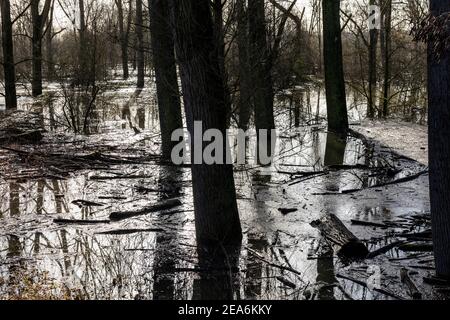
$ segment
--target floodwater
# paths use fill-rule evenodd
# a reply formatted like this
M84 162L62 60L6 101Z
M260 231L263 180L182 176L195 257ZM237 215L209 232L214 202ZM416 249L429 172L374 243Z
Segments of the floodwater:
M85 135L74 131L57 88L39 101L21 99L22 108L41 112L48 132L39 146L11 146L20 149L66 154L86 154L97 152L109 158L127 159L117 164L99 164L75 170L63 165L49 165L0 149L0 298L133 299L376 299L392 299L393 295L386 294L342 277L348 277L369 283L375 274L380 286L398 298L410 299L406 287L399 279L400 268L407 267L427 298L439 298L431 288L422 283L422 278L433 273L432 253L406 253L395 248L374 259L348 263L326 250L322 236L309 223L330 214L336 214L372 251L393 241L392 235L399 232L424 230L424 226L409 223L411 216L429 213L428 178L426 174L407 182L385 186L378 185L426 170L424 165L393 153L383 146L351 136L344 140L326 132L322 119L324 98L315 88L304 93L299 101L280 98L276 108L279 126L278 153L271 167L260 167L252 163L235 167L235 180L244 238L239 248L204 248L196 244L190 168L161 165L154 156L159 151L158 117L153 83L142 91L134 91L131 82L117 82L101 94ZM149 204L172 198L181 199L182 206L116 222L92 224L56 224L53 219L106 220L112 212L140 209ZM396 222L387 229L352 225L351 219L377 223ZM358 122L360 112L352 112L352 122ZM410 268L412 259L417 264L423 268ZM148 159L134 161L140 156Z

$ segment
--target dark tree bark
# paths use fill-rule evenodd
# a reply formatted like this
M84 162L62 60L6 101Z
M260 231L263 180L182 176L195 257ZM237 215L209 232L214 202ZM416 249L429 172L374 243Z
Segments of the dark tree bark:
M128 67L129 59L128 54L129 36L131 25L132 4L132 0L129 0L129 8L128 17L125 26L124 15L124 10L122 0L115 0L118 10L118 19L120 38L121 53L123 74L123 78L128 80L129 76L129 65Z
M212 17L208 0L171 0L177 57L179 62L187 124L191 137L191 148L194 140L202 141L202 137L197 136L194 130L194 121L201 121L203 132L209 129L218 129L225 138L226 132L225 91L223 79L220 70L220 59L217 55ZM192 174L197 242L202 243L221 243L226 245L240 243L242 238L241 228L237 206L232 165L224 164L192 164ZM201 149L205 149L205 143Z
M428 43L428 85L429 115L428 119L429 125L429 160L430 198L432 222L433 245L435 257L436 272L438 276L450 279L450 199L449 195L450 189L450 128L449 124L450 120L450 50L448 49L438 57L434 54L434 42ZM450 2L438 0L430 0L430 8L432 16L436 17L444 13L450 12ZM449 24L446 28L450 28Z
M271 65L269 47L267 41L267 31L266 26L264 0L248 0L248 8L250 52L251 69L253 88L253 98L255 118L255 125L257 130L262 129L274 129L275 127L273 108L273 87L271 71Z
M11 19L10 10L10 0L1 0L2 35L3 63L4 76L5 86L5 101L7 110L16 109L17 107L16 84L15 66L14 59L13 34L13 27Z
M382 51L383 65L383 103L381 112L380 117L386 118L389 114L388 105L389 107L390 89L390 82L391 72L390 68L391 56L391 40L392 18L392 0L385 0L383 7L383 25L382 29L383 39L384 40L381 47L383 52Z
M252 76L253 92L252 100L253 104L255 122L255 126L257 131L257 155L258 163L260 163L260 149L263 145L267 145L267 155L270 156L274 153L271 149L272 134L271 130L275 129L275 125L273 105L274 95L272 75L272 62L270 50L267 41L267 33L264 0L248 0L248 8L250 53L251 71ZM261 129L268 129L267 140L263 141L259 133Z
M48 82L53 80L56 73L55 68L54 58L53 45L53 24L54 6L54 2L53 4L50 13L48 21L48 29L45 36L46 55L47 73L47 78Z
M239 54L239 98L238 102L239 118L239 127L245 131L247 130L251 114L251 76L249 56L248 20L248 13L245 4L246 0L237 0L236 6L237 24L237 42Z
M217 54L219 58L219 65L222 78L224 82L225 94L225 106L227 114L227 122L228 124L231 117L231 109L232 111L230 92L228 86L228 75L226 70L225 61L225 38L223 24L223 5L222 0L213 0L212 6L213 10L213 22L216 45Z
M43 10L40 14L40 0L31 0L32 33L32 94L34 97L38 96L42 94L42 62L43 58L42 53L42 40L44 36L45 24L46 24L51 7L52 0L45 0Z
M162 154L165 160L170 159L172 150L176 143L171 141L171 135L175 130L183 127L182 122L180 97L174 48L174 44L172 32L169 21L170 15L169 4L167 0L149 0L150 16L150 25L153 63L155 71L159 115L162 143Z
M348 129L348 119L346 102L345 85L343 66L341 34L340 17L340 1L322 0L323 18L323 39L326 97L327 101L328 129L333 132L338 133L345 133Z
M137 77L137 88L144 88L144 77L145 77L144 73L145 69L144 50L143 22L143 7L142 0L136 0L136 32L137 42L136 63L138 72Z
M369 41L369 66L368 97L368 101L367 118L373 118L375 114L376 87L377 81L377 72L376 74L377 66L377 48L378 30L374 28L369 31L370 40ZM369 5L375 5L375 0L370 0Z

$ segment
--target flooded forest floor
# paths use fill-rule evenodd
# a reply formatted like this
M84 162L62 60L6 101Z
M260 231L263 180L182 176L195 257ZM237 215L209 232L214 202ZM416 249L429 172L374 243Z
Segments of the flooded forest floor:
M278 153L272 166L262 168L253 164L235 167L235 179L244 238L235 263L224 268L202 268L196 246L190 172L189 166L177 167L163 163L159 157L158 117L153 84L143 91L130 90L130 83L117 82L114 87L103 92L88 124L89 134L74 134L67 124L67 107L55 88L38 101L21 100L21 111L10 120L45 129L31 137L40 141L30 143L24 136L0 141L0 299L187 299L224 298L247 299L444 299L450 289L432 277L434 271L430 227L426 131L423 127L397 122L363 122L352 127L353 131L346 139L340 139L327 132L324 123L306 123L297 128L285 125L292 112L289 108L280 108L277 116L279 124ZM333 248L337 245L318 229L316 223L334 215L371 251L365 259L347 261L338 256Z

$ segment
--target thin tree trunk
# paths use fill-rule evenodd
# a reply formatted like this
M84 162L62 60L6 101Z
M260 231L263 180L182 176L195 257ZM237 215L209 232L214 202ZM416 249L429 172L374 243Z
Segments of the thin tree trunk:
M224 83L220 70L220 59L217 55L212 17L208 0L171 0L177 57L179 61L187 123L191 138L191 150L194 150L194 141L201 144L202 138L194 132L194 121L201 121L202 125L201 136L208 129L215 129L220 131L224 138L226 134L225 92ZM224 164L192 164L192 173L197 242L202 243L241 244L242 234L237 205L232 165ZM227 141L224 145L224 161L226 160L225 151Z
M237 42L239 54L239 99L238 103L239 117L239 127L245 131L247 130L251 114L251 84L249 54L248 24L248 13L245 4L245 0L237 0Z
M384 26L385 32L384 41L385 39L384 49L385 51L383 56L384 58L384 67L383 94L383 98L382 117L385 118L389 115L389 110L388 110L390 94L390 80L391 72L390 68L391 54L391 46L392 12L392 0L385 0Z
M11 19L10 10L10 0L1 0L2 35L3 61L4 76L5 82L5 101L7 110L16 109L17 107L16 85L16 81L14 57L13 36L13 27Z
M79 37L79 63L78 78L77 80L78 84L81 84L85 85L91 80L89 75L88 68L88 56L86 52L87 45L86 32L85 15L85 11L84 0L79 0L79 16L80 20Z
M323 33L325 80L328 121L328 129L333 132L338 133L346 133L349 127L346 102L345 85L343 67L342 46L341 37L340 14L340 1L336 1L322 0L323 16Z
M144 88L144 72L145 68L144 53L144 48L143 25L143 9L142 0L136 0L136 30L137 44L136 61L138 73L137 76L137 88Z
M377 72L376 74L377 66L377 45L378 33L377 29L374 28L369 31L370 40L369 43L369 64L368 99L367 118L373 118L375 114L376 88L377 80ZM369 4L372 6L375 5L375 0L370 0Z
M157 94L162 144L162 155L166 160L170 159L172 150L176 143L171 141L171 135L175 130L183 127L182 122L180 97L174 49L173 37L169 22L170 16L169 5L167 0L149 0L150 16L150 24L153 64L154 64Z
M118 10L118 19L120 38L121 54L122 62L123 78L128 80L129 76L129 68L128 64L129 60L128 55L129 31L130 23L127 24L127 27L125 27L124 20L124 12L123 7L122 0L115 0ZM129 12L128 18L131 16L131 12ZM130 0L130 11L131 11L131 0Z
M213 21L214 31L216 43L217 54L219 58L219 65L222 78L224 82L225 94L225 104L227 120L227 125L231 116L231 101L230 92L228 86L228 76L226 71L225 62L225 42L223 26L223 7L222 0L214 0L212 5L213 9Z
M53 21L54 9L54 5L53 3L48 21L48 29L46 35L46 53L47 75L47 79L48 81L52 81L54 79L55 73L54 53L53 52Z
M428 43L428 74L429 126L429 166L430 198L432 221L433 246L435 255L435 263L437 275L445 278L450 279L450 200L449 196L450 188L450 128L449 124L450 120L450 51L447 47L438 59L434 54L434 43ZM432 16L436 17L442 14L450 12L450 2L438 0L430 0L430 8Z

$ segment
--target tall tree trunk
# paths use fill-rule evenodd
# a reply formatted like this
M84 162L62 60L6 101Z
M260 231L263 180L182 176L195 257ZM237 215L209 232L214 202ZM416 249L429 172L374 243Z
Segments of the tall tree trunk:
M428 43L428 86L429 114L428 118L429 128L429 139L430 199L432 219L432 224L433 244L435 256L435 262L437 275L445 278L450 279L450 200L449 196L450 188L450 128L449 124L450 120L450 51L447 47L439 58L434 55L434 42ZM430 9L433 17L437 17L442 14L450 12L450 2L438 0L430 0Z
M159 116L162 142L162 155L166 160L170 159L172 150L176 143L171 141L171 135L175 130L183 127L182 122L180 97L174 48L174 43L172 31L170 27L170 15L169 4L167 0L149 0L150 16L150 24L152 51L153 62L155 71Z
M40 5L40 0L31 0L32 33L32 95L36 97L42 94L42 62L43 58L42 53L42 40L45 34L43 34L46 21L47 21L52 1L53 0L45 0L42 14L39 9Z
M88 55L86 51L87 47L86 22L85 24L85 9L84 0L79 0L79 17L80 21L79 36L79 51L78 56L79 62L78 64L79 66L77 83L85 85L91 80L89 75L88 68Z
M245 4L246 0L237 0L237 42L239 54L239 99L238 103L239 117L239 127L245 131L247 130L251 114L251 85L249 53L248 23L248 13Z
M128 80L129 76L129 68L128 64L129 60L128 54L129 34L130 23L130 19L128 19L127 27L125 25L124 16L124 12L122 0L115 0L118 10L118 20L120 37L121 55L122 62L123 78ZM132 0L128 0L130 1L130 12L128 13L128 17L131 18L131 6Z
M253 88L253 100L255 120L255 124L258 135L258 163L260 160L259 156L260 154L259 149L264 143L268 148L268 155L272 155L273 151L270 147L272 138L271 131L275 126L273 104L274 92L271 72L272 66L271 55L269 51L269 47L267 41L267 33L264 0L248 0L249 24L250 57L251 65L251 69ZM259 133L261 129L265 129L269 130L267 137L267 141L262 141Z
M217 55L212 17L208 0L171 0L177 57L179 62L187 124L191 137L191 150L194 150L194 141L199 143L203 140L194 130L194 121L201 121L202 126L201 136L206 130L213 129L219 130L224 138L226 134L225 92L224 83L220 70L220 59ZM239 244L242 238L241 228L237 205L232 165L225 164L192 164L193 189L197 242L204 243ZM225 151L228 143L225 138L222 162L226 160ZM206 145L202 145L202 153ZM194 163L194 155L191 156Z
M2 35L3 61L3 65L5 84L5 97L6 109L8 110L17 108L16 83L14 56L13 37L13 27L11 19L10 10L10 0L1 0Z
M376 87L377 85L377 72L376 74L377 66L377 46L378 32L376 28L374 28L369 31L370 40L369 41L369 68L368 95L368 99L367 118L373 118L375 114ZM369 4L372 6L375 5L375 0L370 0Z
M388 117L389 112L388 108L389 104L390 92L390 80L391 72L390 68L391 56L391 45L392 13L392 0L385 0L384 5L383 11L384 19L384 40L385 42L383 46L384 50L383 59L384 59L383 66L384 79L383 80L383 101L382 112L381 116L384 118Z
M53 3L48 21L48 29L46 35L46 39L45 43L46 47L46 53L47 75L47 79L48 81L52 81L54 79L55 73L54 53L53 52L53 21L54 9L54 5Z
M224 82L225 94L225 104L227 120L228 124L231 117L231 112L232 110L230 92L228 86L228 76L226 71L225 62L225 38L223 27L223 7L222 0L214 0L212 5L213 9L213 20L214 32L216 43L217 54L219 58L219 65L222 78Z
M145 69L144 50L143 24L143 9L142 0L136 0L136 30L137 44L136 61L138 73L137 76L137 88L144 88L144 77L145 77L144 73Z
M343 67L342 46L341 37L340 14L340 1L322 0L323 18L323 46L325 77L325 82L327 106L328 122L328 129L333 132L338 133L346 133L349 127L346 102L345 85Z

